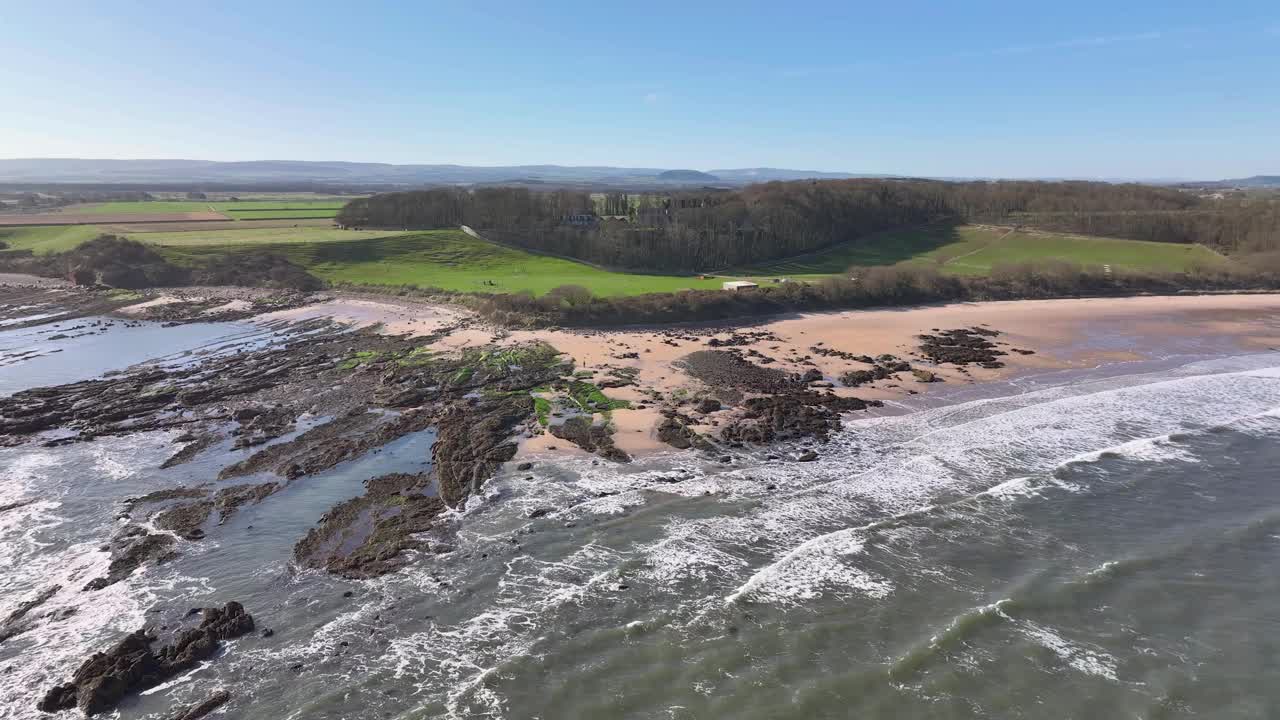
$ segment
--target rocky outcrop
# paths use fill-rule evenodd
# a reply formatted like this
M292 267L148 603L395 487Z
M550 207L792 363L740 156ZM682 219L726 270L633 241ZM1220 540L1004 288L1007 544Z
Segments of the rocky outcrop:
M189 540L193 540L203 538L205 534L203 527L209 518L214 508L214 502L207 500L203 500L198 502L180 505L163 511L154 517L154 522L157 528L171 532Z
M219 475L220 479L244 476L258 472L269 471L286 478L292 479L323 470L364 453L376 442L370 431L386 419L383 414L356 409L348 414L309 430L291 441L270 446L242 461L224 468Z
M84 586L84 590L89 591L102 589L122 580L148 562L161 563L173 557L174 536L166 534L151 533L139 525L130 524L121 529L112 540L109 547L112 557L106 575L92 580Z
M999 331L981 327L974 327L940 331L935 334L923 334L919 336L921 353L935 364L949 363L960 366L977 364L985 368L999 368L1005 366L998 358L1005 355L989 338L999 336Z
M223 438L220 434L211 432L205 432L198 435L184 436L185 445L161 464L161 469L167 469L189 462L202 452L215 444Z
M692 353L679 360L678 364L693 377L714 388L735 388L750 392L775 393L791 391L803 387L807 381L777 369L762 367L751 362L736 352L717 350L705 350Z
M46 602L61 590L61 585L51 585L38 593L34 598L21 602L0 624L0 644L26 631L30 628L30 624L25 617L33 610Z
M440 497L450 506L458 506L505 462L514 457L518 446L509 440L517 426L533 413L533 402L529 396L512 395L477 399L473 403L460 402L450 405L439 417L437 424L437 437L432 453Z
M942 381L943 380L932 371L919 368L914 368L912 372L917 381L921 383L933 383Z
M815 369L799 375L759 366L732 351L698 351L679 361L692 376L715 388L727 387L758 395L744 400L719 432L720 439L732 444L759 444L812 437L824 440L841 427L841 414L882 405L879 401L864 401L857 398L836 396L833 392L816 393L808 384L823 376ZM668 412L659 429L659 438L676 448L697 447L697 436L688 426L691 422L673 412ZM891 356L883 356L883 361L877 358L872 378L887 377L904 363Z
M586 451L616 462L630 462L632 457L614 445L612 428L605 424L597 423L589 416L574 416L559 424L551 424L547 430L555 437L569 441Z
M760 444L813 437L824 440L841 427L842 413L882 406L881 401L864 401L860 399L810 391L797 392L749 399L743 403L743 412L722 429L720 435L726 441Z
M688 426L694 423L693 419L672 410L666 410L662 421L657 428L657 436L659 440L677 449L690 449L711 450L715 447L704 437Z
M335 357L328 352L337 340L321 326L316 333L267 349L212 358L198 365L142 369L115 376L54 387L28 389L0 399L0 436L24 437L55 428L76 431L71 440L87 440L97 436L184 427L232 418L224 401L265 392L298 377L314 378L318 371L335 366ZM317 330L307 325L298 325L298 330Z
M179 711L168 720L198 720L206 716L230 700L232 695L227 690L217 690L203 701Z
M440 498L426 494L431 489L431 476L427 474L392 474L367 480L365 493L332 508L294 548L295 559L301 566L324 570L347 578L361 579L379 576L398 569L407 562L407 550L440 550L418 535L433 528L437 517L448 508Z
M37 710L49 713L78 708L89 716L113 710L125 696L151 688L213 656L222 641L243 635L253 630L254 621L239 603L230 602L221 608L205 608L200 626L178 632L172 643L163 646L158 650L151 649L157 638L142 629L128 635L105 653L95 653L76 670L69 682L50 689L37 704Z
M219 490L215 495L213 501L214 507L219 511L219 523L223 523L228 519L244 505L249 504L256 504L280 489L281 484L273 482L257 484L244 484L232 486Z

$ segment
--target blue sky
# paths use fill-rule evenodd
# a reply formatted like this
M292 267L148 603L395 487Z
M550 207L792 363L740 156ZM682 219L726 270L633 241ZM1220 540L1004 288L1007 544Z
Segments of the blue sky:
M1227 177L1280 172L1280 2L1157 2L1150 0L1054 3L651 2L636 4L531 2L359 3L37 3L0 0L0 157L174 157L222 160L291 159L478 164L560 164L711 168L759 166L940 176Z

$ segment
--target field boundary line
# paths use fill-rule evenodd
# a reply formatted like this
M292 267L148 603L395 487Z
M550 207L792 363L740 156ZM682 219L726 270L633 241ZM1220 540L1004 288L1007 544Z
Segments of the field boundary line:
M1000 237L975 250L950 259L943 263L944 266L953 264L960 260L987 250L994 246L1005 239L1011 234L1016 231L1016 228L1010 228ZM973 267L977 266L961 264L960 266Z

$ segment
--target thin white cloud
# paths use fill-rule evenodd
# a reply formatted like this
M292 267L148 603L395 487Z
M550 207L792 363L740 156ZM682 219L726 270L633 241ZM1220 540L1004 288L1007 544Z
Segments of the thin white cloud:
M1165 36L1162 32L1154 31L1127 35L1083 37L1049 43L1011 46L976 52L977 55L1002 55L1028 53L1085 47L1093 47L1144 42L1158 40Z
M658 102L662 97L656 92L649 92L642 97L643 102L646 104L654 104Z
M911 64L916 64L975 58L1047 52L1080 48L1135 44L1160 40L1170 36L1199 32L1199 30L1183 30L1174 32L1156 31L1128 34L1081 37L1052 42L977 49L937 56L917 57ZM891 62L887 61L871 61L847 65L816 68L795 68L779 70L777 74L783 77L803 77L823 74L850 73L888 65L902 65L901 60Z

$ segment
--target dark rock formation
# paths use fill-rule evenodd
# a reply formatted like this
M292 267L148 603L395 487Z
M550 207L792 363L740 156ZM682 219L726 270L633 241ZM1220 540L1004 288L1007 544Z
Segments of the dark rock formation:
M175 541L172 535L150 533L143 527L131 524L124 527L113 539L110 546L112 558L105 576L92 580L83 588L87 591L98 590L109 586L127 577L144 564L148 562L161 563L173 557L173 546Z
M923 383L933 383L943 381L934 372L916 367L912 372L917 381Z
M193 540L203 538L205 533L202 528L209 518L214 508L214 502L207 500L203 500L193 503L179 505L163 511L156 516L154 521L157 528L172 532L186 539Z
M405 551L433 549L429 543L417 535L433 528L436 518L448 508L440 498L425 494L431 487L430 475L392 474L367 480L365 494L334 506L295 547L294 554L299 564L354 579L374 577L396 570L407 562Z
M214 506L219 512L219 523L224 522L245 504L256 504L280 489L281 485L273 482L259 484L244 484L228 487L218 491L215 495L213 502Z
M481 399L473 405L461 402L450 405L440 416L437 423L437 439L432 451L440 497L451 506L458 506L505 462L509 461L517 452L517 445L509 440L517 425L526 420L533 413L533 401L528 395L512 395Z
M722 409L722 405L719 400L712 398L703 398L696 403L694 408L697 412L705 414L716 412Z
M596 423L588 416L574 416L559 424L550 425L548 429L553 436L572 442L584 450L616 462L630 462L630 456L615 446L612 436L612 430L608 425Z
M194 437L172 456L162 463L161 468L166 469L191 461L201 452L215 444L221 439L221 434L206 432Z
M21 602L0 624L0 643L28 630L31 626L24 621L30 611L42 605L55 595L61 590L61 585L52 585L39 592L34 598Z
M205 700L197 704L184 709L171 716L170 720L199 720L223 705L230 700L231 694L225 690L218 690L213 693Z
M694 448L702 450L710 450L715 447L705 438L689 427L693 420L674 411L666 411L662 422L657 429L658 440L678 449L685 449Z
M126 695L149 689L213 656L221 641L241 636L253 630L253 620L239 603L229 602L222 608L204 608L202 621L198 627L180 631L172 642L153 652L152 645L157 639L143 629L128 635L105 653L95 653L76 670L70 681L50 689L36 705L41 712L55 712L79 707L87 716L112 711Z
M716 350L705 350L692 353L677 362L692 376L713 388L728 387L753 392L784 392L804 385L800 378L774 368L765 368L751 362L735 352Z
M377 441L371 431L386 419L381 413L356 411L309 430L291 441L270 446L242 461L226 467L219 474L220 479L238 477L264 471L272 471L281 476L291 479L327 469L366 452Z
M841 414L883 405L878 401L868 401L806 391L790 393L749 399L743 402L743 414L725 426L719 435L727 441L762 444L782 440L791 440L812 437L824 440L841 427Z
M940 331L936 334L926 334L918 336L921 341L920 350L923 355L936 364L949 363L960 366L975 364L989 368L1004 367L998 358L1007 354L998 348L989 338L999 335L998 331L978 327Z

